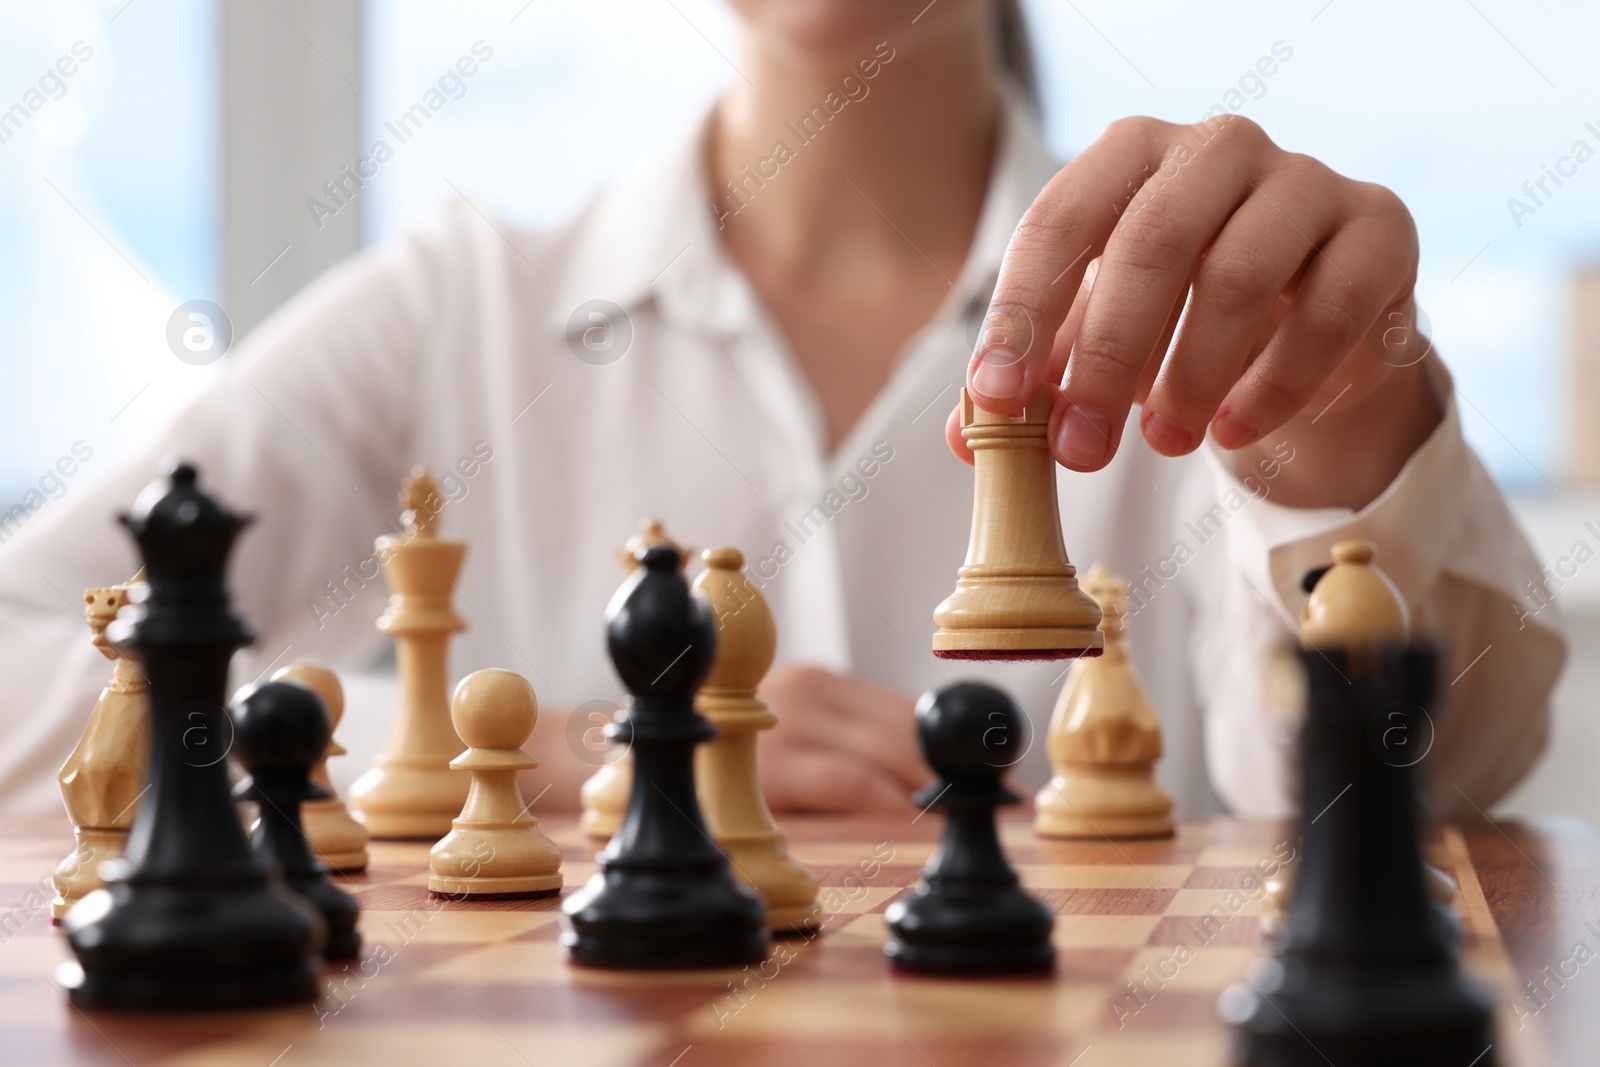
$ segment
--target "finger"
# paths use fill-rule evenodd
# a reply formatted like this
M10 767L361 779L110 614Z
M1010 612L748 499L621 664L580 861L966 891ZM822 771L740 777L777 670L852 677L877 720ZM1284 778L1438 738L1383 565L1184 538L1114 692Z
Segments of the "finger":
M795 667L772 673L762 694L779 714L779 726L771 733L817 748L835 750L875 763L882 771L913 789L923 783L913 728L915 700L900 691L814 667Z
M1186 305L1187 291L1175 301L1166 325L1154 349L1152 360L1148 361L1137 382L1135 393L1135 402L1142 404L1146 400L1161 366L1164 355L1169 352L1173 337L1182 320Z
M1183 297L1200 257L1248 195L1267 140L1255 125L1236 118L1215 131L1211 141L1193 149L1182 136L1156 174L1139 191L1107 243L1092 294L1070 356L1062 386L1063 405L1052 420L1052 447L1057 459L1072 470L1089 471L1101 469L1113 455L1141 379L1174 308Z
M915 811L908 793L890 778L868 764L843 758L840 753L801 746L769 746L765 735L758 749L766 800L775 811L867 812L902 815Z
M1088 263L1074 299L1061 328L1056 333L1041 381L1057 384L1061 381L1073 341L1078 333L1093 285L1099 262L1097 257ZM961 409L959 401L947 418L945 429L947 443L953 453L969 465L974 463L973 453L962 432Z
M1211 426L1218 445L1231 449L1248 445L1298 414L1374 323L1378 315L1412 284L1415 259L1392 254L1397 229L1369 215L1342 229L1312 256L1288 313L1261 354L1229 392Z
M910 790L926 782L926 775L921 769L911 728L912 708L907 704L903 719L886 715L884 705L853 699L837 691L829 703L815 706L807 713L785 724L796 742L845 754L852 758L868 761Z
M1079 288L1061 328L1056 333L1044 375L1043 381L1059 385L1064 375L1072 346L1080 330L1098 271L1100 260L1097 256L1089 264L1080 283Z
M1280 294L1304 265L1312 247L1327 240L1339 221L1333 199L1326 195L1326 167L1302 156L1291 161L1262 182L1253 195L1232 215L1196 270L1190 303L1177 342L1162 363L1141 413L1141 429L1154 450L1166 455L1183 455L1198 447L1226 395L1249 363L1252 348L1274 311Z
M968 370L968 388L977 404L987 410L1010 415L1020 414L1044 376L1054 338L1065 319L1089 263L1104 247L1118 219L1117 211L1158 156L1162 139L1171 126L1148 119L1126 119L1113 124L1093 145L1055 175L1026 212L1010 240L980 338Z
M842 759L857 760L871 764L880 772L910 789L922 783L923 776L912 776L909 764L914 766L916 761L896 752L883 750L885 743L873 725L854 722L851 716L842 713L828 714L813 713L808 717L780 727L787 730L789 740L796 744L839 755Z
M914 729L915 701L900 691L857 679L845 679L837 694L837 708L845 721L856 729L854 733L839 735L847 736L876 762L910 789L915 789L926 783L928 775L921 760Z

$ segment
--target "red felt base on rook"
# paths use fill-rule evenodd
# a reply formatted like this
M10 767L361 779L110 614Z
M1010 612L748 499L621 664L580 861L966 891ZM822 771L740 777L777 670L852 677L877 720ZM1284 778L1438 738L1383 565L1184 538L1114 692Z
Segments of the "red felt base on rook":
M934 650L933 654L938 658L989 661L1054 660L1097 657L1102 654L1103 648L1083 649L1007 650Z

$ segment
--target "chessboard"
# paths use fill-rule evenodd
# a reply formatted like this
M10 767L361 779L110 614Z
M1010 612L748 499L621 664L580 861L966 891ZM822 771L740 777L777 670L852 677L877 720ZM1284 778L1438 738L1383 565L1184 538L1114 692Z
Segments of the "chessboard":
M0 1064L288 1067L313 1064L526 1065L693 1067L760 1063L802 1067L1199 1065L1228 1063L1229 1033L1217 1014L1218 995L1263 953L1261 862L1283 856L1292 839L1285 824L1217 819L1182 822L1171 840L1070 842L1038 839L1023 819L1006 820L1002 838L1026 886L1055 911L1058 961L1053 975L975 980L914 976L890 970L882 955L885 906L911 884L933 848L940 822L936 812L910 823L786 817L793 852L820 875L825 920L817 937L777 940L764 964L741 969L643 972L588 969L567 964L559 943L559 899L451 901L428 894L426 843L373 842L370 870L339 881L363 906L361 959L325 970L322 998L315 1005L221 1014L84 1012L69 1004L50 976L69 953L37 887L71 841L63 822L12 820L0 831ZM1593 1062L1600 977L1574 945L1599 946L1600 835L1576 819L1532 824L1482 822L1444 828L1430 840L1429 857L1457 879L1463 966L1493 990L1497 1008L1496 1063L1523 1065ZM541 824L562 847L569 893L592 874L594 846L568 818L549 817Z

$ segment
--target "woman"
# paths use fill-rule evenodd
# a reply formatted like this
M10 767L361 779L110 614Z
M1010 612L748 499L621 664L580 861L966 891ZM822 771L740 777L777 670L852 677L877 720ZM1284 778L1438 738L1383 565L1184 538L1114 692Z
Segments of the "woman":
M356 258L301 294L243 345L230 380L180 418L162 443L102 486L33 523L0 559L0 667L11 688L0 797L11 808L54 806L52 772L71 748L100 681L93 649L54 591L106 584L134 569L127 539L109 523L170 453L195 457L222 497L260 513L233 566L239 601L263 634L237 678L292 659L350 660L369 647L384 592L371 567L371 539L392 523L397 482L416 461L445 476L444 532L471 544L457 604L471 628L453 647L454 674L494 664L527 673L546 707L533 743L553 808L575 803L589 711L621 694L604 658L599 617L620 576L610 552L644 515L660 515L684 543L740 545L780 621L780 660L763 689L782 722L762 743L764 782L775 807L902 812L925 777L908 729L914 694L947 678L928 650L931 608L949 591L965 546L972 488L950 412L962 384L988 409L1015 413L1039 381L1062 382L1051 427L1069 553L1135 579L1135 652L1167 727L1166 781L1191 811L1210 802L1196 753L1204 746L1213 787L1237 812L1278 815L1290 807L1287 739L1276 725L1264 665L1291 638L1297 578L1341 538L1365 535L1445 654L1449 704L1428 757L1443 803L1487 805L1520 780L1539 753L1563 645L1547 614L1521 621L1510 605L1537 564L1460 431L1444 366L1410 331L1416 231L1394 195L1279 149L1249 120L1220 114L1195 127L1124 119L1065 169L1048 161L1027 97L1026 49L1013 3L735 0L744 44L739 77L689 144L623 178L568 226L521 235L460 203L411 238ZM1027 664L990 670L1042 724L1059 683L1059 667ZM352 706L345 733L381 733L385 708Z

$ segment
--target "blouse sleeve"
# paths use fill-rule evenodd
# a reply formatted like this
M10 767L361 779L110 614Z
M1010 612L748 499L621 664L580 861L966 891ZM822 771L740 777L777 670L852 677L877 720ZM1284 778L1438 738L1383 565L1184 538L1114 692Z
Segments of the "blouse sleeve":
M7 679L0 717L0 808L16 812L59 810L55 773L74 745L111 667L91 646L82 612L83 589L125 582L138 566L131 540L114 520L172 456L193 461L206 485L231 507L256 515L236 547L229 574L235 598L257 632L255 645L235 663L234 683L270 666L291 662L296 648L332 659L370 637L370 613L340 610L376 573L361 576L377 536L398 513L395 492L409 464L421 366L428 353L442 273L447 273L447 227L438 226L337 266L285 306L238 346L228 376L181 414L144 454L115 458L115 471L96 485L48 504L0 548L0 677Z
M1284 686L1274 686L1272 668L1295 643L1295 627L1304 599L1299 582L1306 571L1329 562L1332 544L1355 537L1379 545L1378 562L1394 581L1412 610L1415 631L1430 636L1442 655L1431 730L1414 739L1431 804L1441 815L1487 808L1525 777L1547 744L1550 696L1565 658L1565 643L1554 607L1531 611L1522 592L1541 577L1539 563L1500 491L1464 440L1449 374L1438 364L1430 369L1445 410L1441 423L1381 495L1362 510L1288 508L1270 500L1270 478L1239 480L1208 443L1210 491L1218 501L1242 503L1220 532L1226 540L1225 564L1202 583L1189 655L1205 717L1206 750L1214 787L1241 814L1281 816L1293 810L1292 715L1284 714Z

